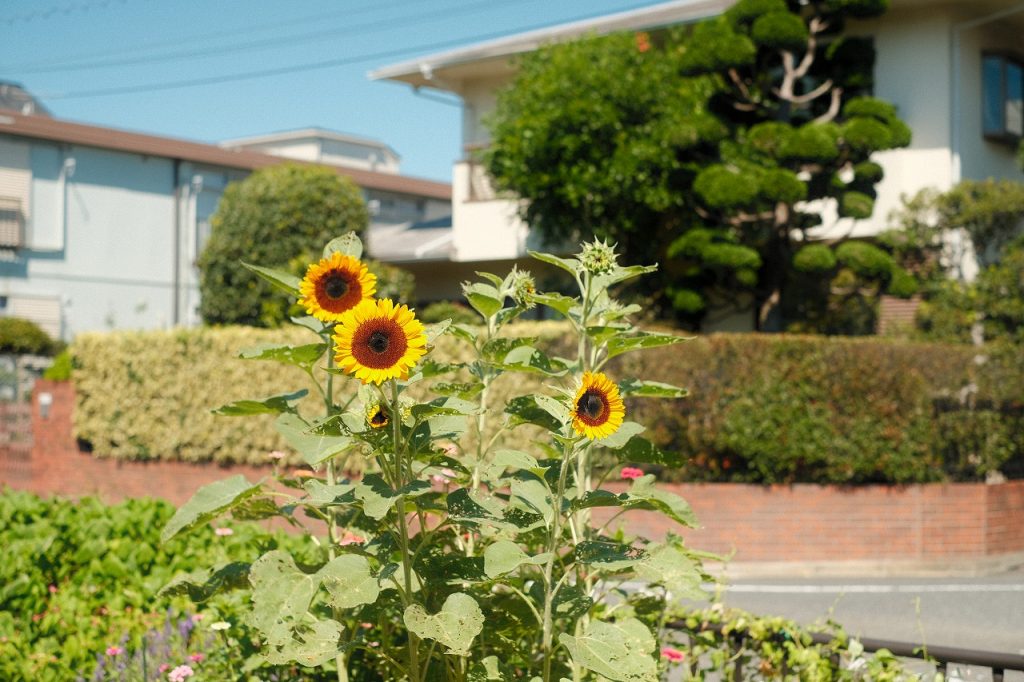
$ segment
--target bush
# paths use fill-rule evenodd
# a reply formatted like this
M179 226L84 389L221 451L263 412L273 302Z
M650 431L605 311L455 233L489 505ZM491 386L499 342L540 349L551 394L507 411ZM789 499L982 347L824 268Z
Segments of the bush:
M473 311L464 305L453 301L440 301L426 305L418 316L426 323L436 323L448 319L457 324L478 324L481 318Z
M42 373L42 378L54 381L70 381L73 367L73 359L69 350L65 349L55 357L52 364Z
M368 214L359 188L350 180L325 167L282 164L257 171L241 182L229 185L211 221L212 233L199 259L202 318L209 324L242 324L260 326L278 326L285 320L292 303L284 293L273 290L253 273L240 265L239 260L287 270L292 261L308 263L330 239L351 231L362 233L368 224Z
M188 632L198 621L179 611L189 603L181 598L157 597L157 592L177 574L224 561L225 556L256 558L264 547L281 545L300 551L298 539L279 533L269 534L252 523L226 522L234 534L219 537L208 526L188 537L160 543L160 529L175 511L166 501L132 500L108 507L94 498L44 500L24 492L0 491L0 546L5 550L0 570L0 679L14 681L58 681L91 678L99 660L111 667L128 664L144 633L151 630L149 642L155 644L169 621L176 635L159 643L174 644L177 664L189 662L180 646L188 644L187 653L204 653L206 660L194 665L203 679L232 679L224 657L232 654L241 659L254 646L240 617L243 602L241 593L219 596L204 605L203 631ZM208 624L220 620L232 622L224 641L232 642L230 651L220 642L210 645ZM104 655L112 645L126 650L117 656ZM160 661L151 659L150 680Z
M51 355L58 350L58 345L46 332L33 322L25 319L8 317L2 317L0 321L0 353L46 355Z
M720 481L856 483L983 479L991 470L1016 475L1024 458L1024 417L1011 409L1024 398L1024 359L1009 351L977 367L971 346L884 340L743 334L704 336L674 349L652 349L615 371L619 377L657 373L659 380L691 388L688 400L661 403L636 401L637 421L653 425L651 437L660 447L684 454L684 467L660 472L667 479ZM302 389L308 380L300 371L270 363L220 359L243 348L259 344L303 342L297 332L228 328L164 332L120 332L79 336L72 349L79 365L75 377L78 394L75 435L91 443L95 455L118 458L261 463L268 451L283 447L269 421L215 417L209 408L251 395L271 395L282 384ZM554 354L567 354L562 323L517 323L512 334L535 337ZM524 377L501 377L493 387L495 405L524 390ZM438 339L443 355L457 360L464 351L446 337ZM514 448L516 444L495 425L497 441ZM144 363L162 370L145 375L138 368ZM963 393L972 382L978 387L977 393Z

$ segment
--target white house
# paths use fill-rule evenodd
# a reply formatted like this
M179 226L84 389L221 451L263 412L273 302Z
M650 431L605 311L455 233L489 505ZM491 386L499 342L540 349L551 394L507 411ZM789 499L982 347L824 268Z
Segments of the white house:
M397 174L399 170L400 157L394 150L382 142L317 128L304 129L222 141L219 146L230 149L244 149L299 160L342 167Z
M914 134L911 147L876 155L885 170L872 218L855 223L827 219L821 234L873 235L885 227L888 213L899 205L900 197L930 186L945 190L962 179L1022 178L1013 153L1024 129L1022 114L1022 69L1024 53L1019 41L1024 32L1024 3L1017 0L891 0L891 9L877 20L848 23L850 34L872 36L877 53L875 72L875 96L894 103ZM371 72L370 78L404 82L415 88L434 88L459 95L463 103L462 141L464 154L453 168L453 260L462 261L517 258L525 253L529 230L517 217L517 201L495 197L481 168L472 161L471 152L489 144L488 132L482 121L495 107L497 90L510 83L516 72L515 57L548 43L624 30L650 30L707 19L726 10L736 0L675 0L648 7L503 38L422 57Z
M283 162L283 157L69 122L42 116L0 111L0 314L35 320L54 336L69 339L78 332L114 328L156 328L197 324L198 278L195 262L209 232L209 220L227 183L244 178L255 169ZM376 142L373 148L385 150L381 158L387 172L365 168L367 156L357 156L345 166L334 164L338 172L351 178L361 187L373 213L370 242L378 229L401 242L401 234L418 235L450 222L450 187L446 184L397 174L397 154ZM431 271L436 260L447 260L450 239L439 241L432 235L433 245L423 251L418 266ZM319 137L326 143L337 142L341 135L320 131L312 136L303 131L302 139ZM339 154L336 149L323 163L337 162ZM386 249L372 255L387 259Z

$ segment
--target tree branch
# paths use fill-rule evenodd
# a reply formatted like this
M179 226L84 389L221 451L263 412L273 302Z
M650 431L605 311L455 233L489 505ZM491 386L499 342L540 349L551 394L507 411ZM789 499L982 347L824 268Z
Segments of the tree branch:
M839 112L843 90L840 86L832 89L830 106L827 111L812 121L814 123L826 123L835 119Z

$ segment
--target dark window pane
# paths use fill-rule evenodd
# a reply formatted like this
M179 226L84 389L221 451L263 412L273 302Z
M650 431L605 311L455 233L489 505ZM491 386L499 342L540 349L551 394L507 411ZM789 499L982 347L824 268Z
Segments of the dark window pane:
M1002 71L1003 61L1001 57L987 56L983 58L983 130L985 134L1001 134L1005 132L1003 116L1004 112L1004 106L1002 82Z

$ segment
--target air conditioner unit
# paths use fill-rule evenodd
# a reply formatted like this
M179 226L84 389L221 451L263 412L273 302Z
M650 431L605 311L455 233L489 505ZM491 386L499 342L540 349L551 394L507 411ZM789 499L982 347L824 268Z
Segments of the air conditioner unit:
M21 200L17 198L0 196L0 249L16 249L24 246L24 214Z

